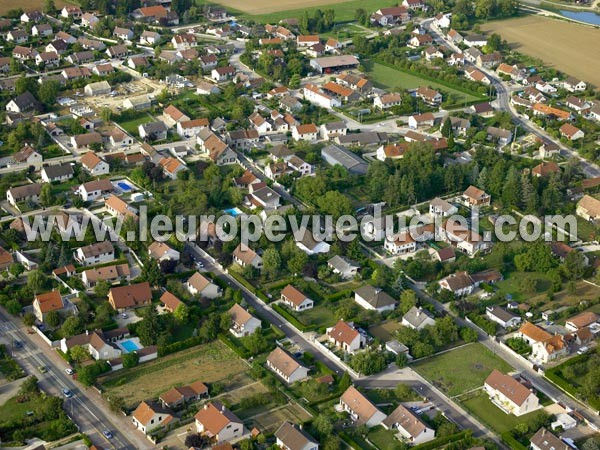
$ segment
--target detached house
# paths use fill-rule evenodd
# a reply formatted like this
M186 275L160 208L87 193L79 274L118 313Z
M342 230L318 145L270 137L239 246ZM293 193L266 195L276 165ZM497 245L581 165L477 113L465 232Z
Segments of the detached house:
M231 327L229 331L235 336L239 338L240 337L248 336L254 334L261 326L261 321L252 315L245 309L237 303L228 311L228 313L231 319Z
M595 198L585 194L577 204L576 214L586 220L592 222L597 222L600 218L600 201Z
M197 430L197 432L206 436L220 443L227 442L240 437L243 435L244 427L243 422L225 406L218 402L212 402L207 404L194 416Z
M585 137L585 133L580 129L569 123L564 123L559 129L561 136L565 137L570 140L574 141Z
M472 185L467 188L462 195L462 199L464 203L468 206L490 206L491 200L491 196L475 186Z
M292 424L286 421L278 429L275 433L276 441L277 446L283 450L319 450L319 443L315 441L312 437L301 428L298 428Z
M103 241L78 248L74 253L74 259L81 264L85 266L91 265L102 264L113 261L115 258L115 253L113 245L110 241Z
M386 415L382 412L361 393L354 386L350 386L340 398L339 406L345 411L348 412L352 421L357 425L365 425L368 427L373 427L381 424L386 417Z
M541 427L530 440L531 448L533 450L570 450L573 448L564 442L549 431L545 427Z
M418 445L435 439L435 431L423 422L418 415L401 404L382 422L383 427L389 430L398 431L401 436L413 445Z
M148 253L149 257L157 261L171 260L172 261L179 261L180 257L180 252L174 249L164 242L154 241L148 248Z
M114 192L114 187L110 180L106 179L102 179L89 182L83 184L77 189L77 193L81 196L84 201L93 201L110 193Z
M289 284L281 291L281 301L295 311L298 312L310 309L314 306L314 302L304 294L293 286Z
M327 335L329 342L332 342L336 346L348 353L352 353L364 347L366 343L366 337L357 330L352 323L345 322L340 320L335 326L327 329Z
M533 361L538 361L542 363L558 359L568 354L568 346L562 335L552 335L545 330L529 322L525 322L520 328L518 332L518 336L524 339L532 348L532 352L530 358Z
M148 434L152 430L164 427L176 420L171 411L155 403L143 401L138 406L132 415L132 421L136 429L141 430L144 434Z
M426 327L435 325L435 320L433 316L429 311L417 306L413 306L402 318L402 325L406 326L413 329L420 330Z
M221 294L221 289L216 285L210 281L204 276L198 272L195 272L188 280L185 284L185 287L191 295L199 295L204 298L213 299L219 297Z
M354 291L355 297L355 302L359 304L362 307L368 310L374 310L381 313L381 312L388 311L395 309L397 302L388 294L380 288L377 288L370 285L366 285L359 288Z
M124 286L114 287L109 290L108 299L109 302L114 309L119 311L127 309L140 307L150 304L152 300L152 293L148 281L136 284Z
M521 321L521 317L499 306L490 306L486 308L486 315L488 318L490 320L497 323L504 328L510 328L519 325Z
M277 346L267 357L267 367L289 384L306 379L308 376L309 369L300 364L297 360L284 350Z
M520 416L536 410L540 407L538 398L533 392L511 376L503 374L497 370L495 368L484 383L484 387L492 402L506 413Z
M38 203L42 185L38 183L32 183L8 189L6 193L6 197L8 202L12 205L16 207L18 203L25 202L29 201L34 203Z
M32 305L34 314L39 322L44 322L47 314L52 311L57 312L62 310L65 308L65 304L59 291L55 290L53 291L36 295Z
M235 68L231 66L227 66L223 67L219 67L212 69L211 74L211 78L216 82L222 82L226 81L234 76L236 72Z
M72 165L68 163L64 163L66 164L61 164L43 167L40 173L42 182L47 183L56 182L60 182L68 180L72 178L74 174Z
M241 266L244 267L251 266L261 271L263 262L261 257L252 249L244 244L240 243L236 248L233 253L233 260Z
M586 83L583 81L569 76L563 83L563 87L567 90L571 92L580 92L584 91L587 87Z
M200 381L198 381L189 385L176 387L172 388L159 396L160 401L165 408L176 408L187 403L199 400L208 395L208 387Z
M93 152L88 152L82 156L80 161L85 171L87 171L90 175L95 176L104 175L109 173L110 168L107 162L103 160L99 157Z

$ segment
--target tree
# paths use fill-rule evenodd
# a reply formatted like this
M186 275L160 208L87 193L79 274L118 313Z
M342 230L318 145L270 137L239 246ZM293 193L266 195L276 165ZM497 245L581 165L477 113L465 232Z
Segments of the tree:
M10 265L9 271L10 273L13 277L18 278L25 270L24 266L22 264L18 263L14 263Z
M279 271L282 263L281 257L279 253L276 248L273 247L266 249L262 257L263 261L263 273L269 278L275 278Z
M78 316L69 316L64 322L61 328L61 333L63 337L68 338L81 333L83 330L83 324L81 320Z
M107 297L108 294L110 289L111 289L111 285L108 281L104 280L99 280L94 287L94 293L97 297L102 298Z
M59 326L61 321L60 317L57 311L49 311L46 315L45 319L44 320L45 323L52 328L55 328Z
M345 392L352 384L352 380L349 375L347 371L345 371L340 380L338 384L338 390L341 392Z
M110 410L115 413L118 414L123 412L125 407L125 403L122 397L116 395L112 395L107 398Z
M162 286L164 283L164 276L160 270L158 263L153 259L149 259L143 267L142 270L142 278L149 283L152 287Z
M18 95L22 94L26 92L29 92L35 95L37 91L38 86L37 85L36 78L30 77L22 77L17 79L15 83L15 93Z
M49 107L55 104L58 95L59 89L59 85L57 81L52 80L50 81L46 81L40 85L38 92L38 98L45 106Z
M319 414L314 418L313 422L313 426L316 432L318 433L319 437L325 437L330 435L333 431L333 425L330 420L327 416L323 414Z
M409 360L406 354L404 353L399 353L396 358L395 361L395 363L398 368L402 368L406 366L408 364Z
M409 289L405 289L402 293L400 297L400 302L398 308L402 315L406 314L411 308L417 305L417 300L416 295L414 291Z
M18 300L14 299L12 299L7 302L6 302L5 306L8 312L13 315L17 315L21 313L22 307Z
M131 352L126 354L122 356L123 363L123 367L126 368L131 368L137 366L139 362L139 355L135 352Z
M583 277L585 270L585 261L584 257L581 252L576 251L572 251L567 254L562 265L562 270L564 277L570 280L577 280Z
M386 365L385 357L382 353L371 350L367 350L353 355L350 361L350 366L355 370L364 375L371 375L380 372L385 369Z
M32 326L35 324L36 320L36 318L34 314L30 312L27 312L23 317L23 321L26 326Z
M91 358L90 354L83 346L79 345L74 345L69 351L70 357L75 361L80 363L84 361L88 360Z
M189 309L189 308L186 304L182 303L177 306L177 307L173 313L173 315L176 321L180 324L185 324L188 322L190 314Z
M47 280L46 275L42 271L38 270L33 270L35 271L30 272L27 278L27 287L36 293L43 289L46 284Z
M43 11L45 14L52 15L56 13L57 9L54 0L45 0L44 4Z
M202 435L198 434L190 434L186 436L185 441L184 443L186 448L202 448L206 444L206 440Z
M52 186L48 183L44 183L41 189L40 196L40 202L43 206L47 207L51 206L54 202L54 200L52 190Z
M441 135L447 138L454 132L452 132L452 128L451 121L449 117L447 117L443 123L441 130Z
M479 339L478 338L477 332L473 329L468 327L462 327L460 331L460 335L462 340L468 343L471 342L475 342Z

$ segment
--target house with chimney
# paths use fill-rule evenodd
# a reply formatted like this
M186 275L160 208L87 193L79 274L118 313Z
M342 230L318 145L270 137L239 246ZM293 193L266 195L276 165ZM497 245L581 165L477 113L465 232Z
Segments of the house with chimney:
M402 318L401 325L417 330L420 330L426 327L435 325L435 319L432 313L427 310L417 306L413 306L410 310L406 312Z
M401 404L382 422L383 427L389 430L396 431L408 442L413 445L418 445L435 439L435 430L428 426L421 420L419 416L405 406Z
M572 447L557 437L545 428L541 427L530 439L530 446L532 450L572 450Z
M533 348L529 359L536 362L545 363L561 358L569 354L569 348L564 336L557 334L552 334L538 326L526 321L518 330L517 336L522 338Z
M163 428L173 423L177 420L173 414L169 409L165 408L157 403L146 401L142 401L132 414L132 422L135 428L147 434L152 430Z
M194 416L197 432L219 443L228 442L241 437L244 433L244 426L242 421L226 407L219 402L214 402L206 403L203 408Z
M229 331L237 338L251 335L255 333L255 331L261 327L261 321L252 315L240 305L236 303L229 309L228 313L231 319L231 327Z
M350 386L340 398L339 405L341 409L349 414L351 420L357 425L365 425L370 428L382 424L387 415L381 411L359 391L354 386Z
M108 300L113 309L120 311L145 306L151 303L152 299L152 293L148 282L139 283L130 285L114 287L109 290Z
M361 333L355 328L353 323L341 320L333 327L331 327L326 330L326 334L329 342L334 344L337 347L348 353L353 353L363 348L366 344L366 336Z
M494 369L485 381L484 388L489 397L492 402L507 414L512 414L516 416L521 416L536 410L540 408L539 400L533 391L514 378L499 371Z
M462 197L463 203L467 206L480 206L478 207L486 206L490 206L491 200L491 196L482 190L472 185L463 192Z

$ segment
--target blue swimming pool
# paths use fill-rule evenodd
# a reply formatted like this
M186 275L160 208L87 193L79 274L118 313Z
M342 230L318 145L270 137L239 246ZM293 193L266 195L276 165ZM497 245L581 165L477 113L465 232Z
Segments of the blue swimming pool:
M124 348L127 353L130 353L140 349L140 347L132 340L130 340L120 341L120 345Z
M117 182L117 186L124 192L128 192L132 190L133 188L127 183L122 181L118 181L120 182Z
M224 210L224 212L234 217L235 217L242 214L242 212L240 209L236 208L229 208L231 209Z

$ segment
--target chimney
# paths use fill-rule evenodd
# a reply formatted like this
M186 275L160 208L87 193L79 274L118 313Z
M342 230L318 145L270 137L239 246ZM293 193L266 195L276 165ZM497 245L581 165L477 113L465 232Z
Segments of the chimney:
M89 332L86 328L85 332L86 336L89 335Z

